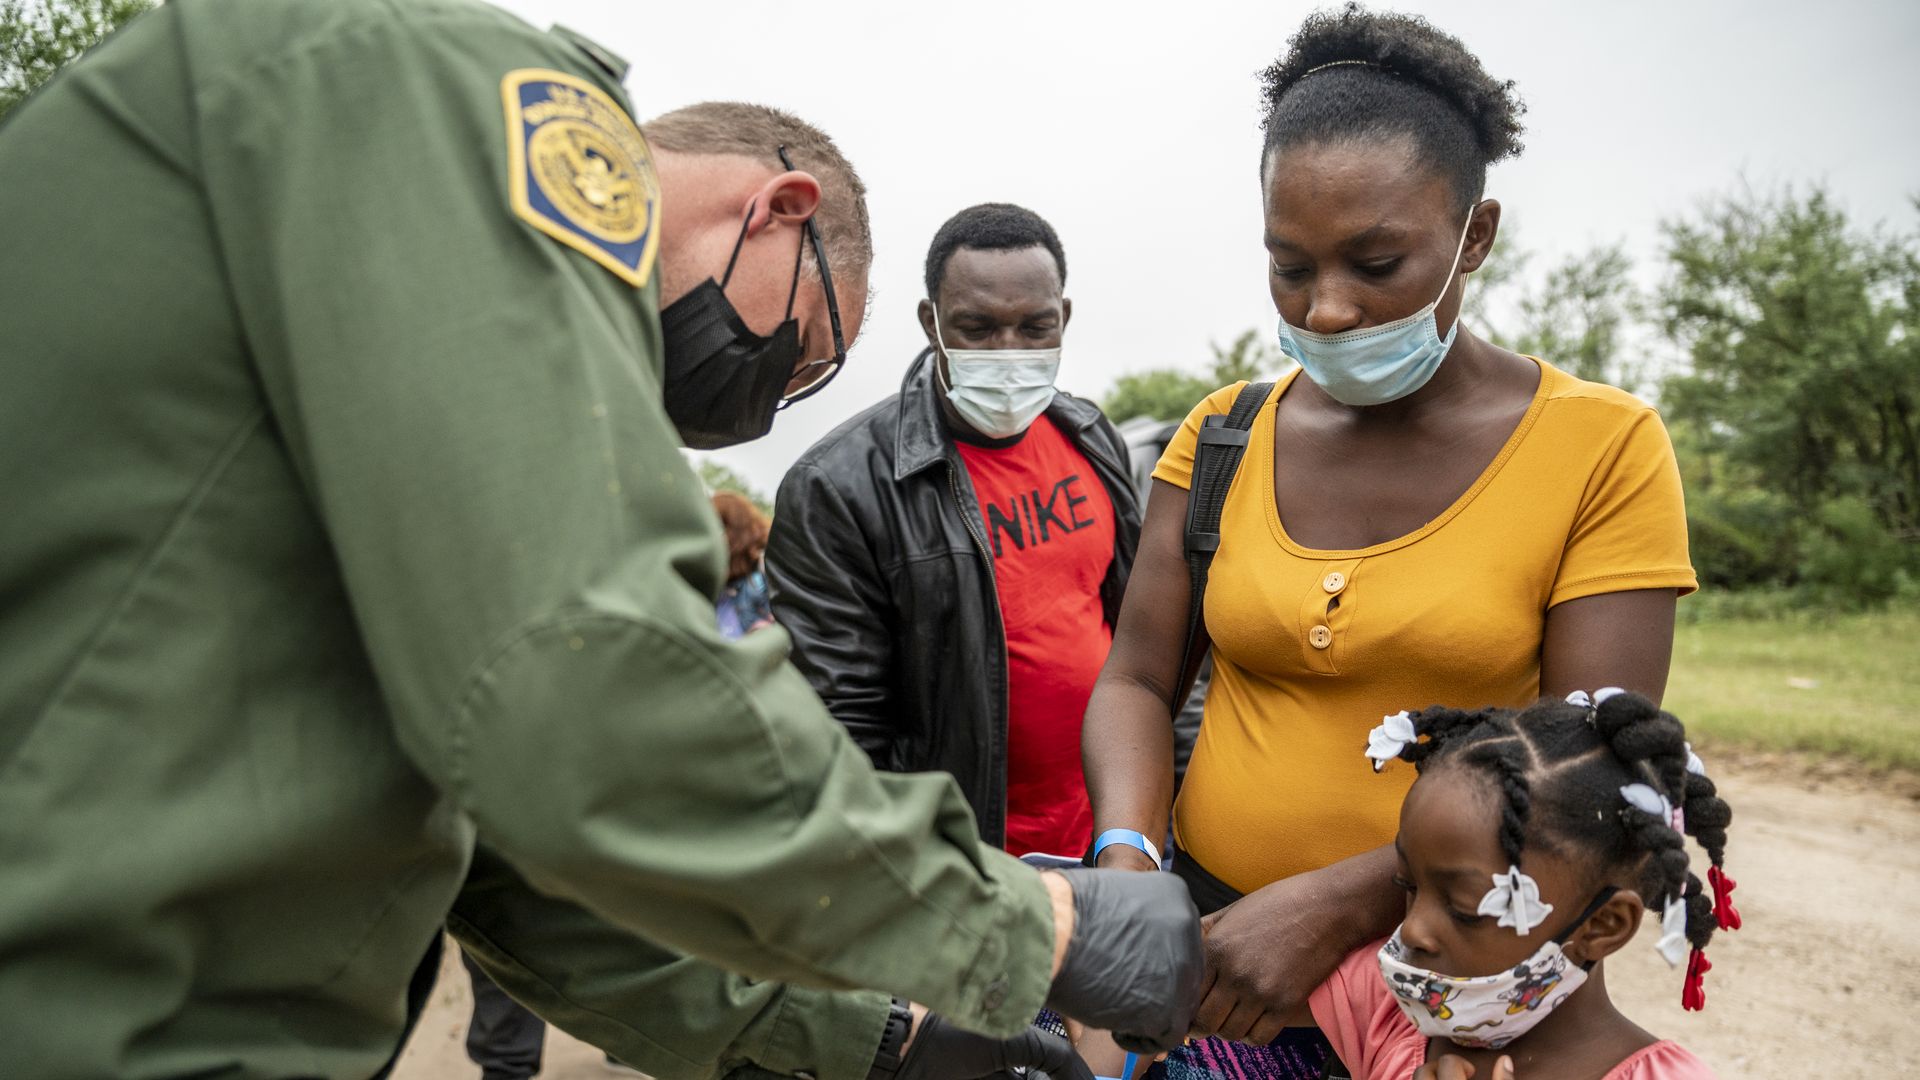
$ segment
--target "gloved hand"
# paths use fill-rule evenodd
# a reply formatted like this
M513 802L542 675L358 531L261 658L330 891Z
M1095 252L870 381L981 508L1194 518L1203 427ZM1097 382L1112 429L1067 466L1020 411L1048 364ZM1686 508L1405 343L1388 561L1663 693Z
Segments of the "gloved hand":
M1047 1004L1061 1014L1095 1027L1113 1031L1116 1044L1135 1053L1158 1054L1182 1044L1203 990L1203 944L1197 912L1184 883L1171 874L1092 869L1058 870L1072 888L1074 921L1064 961L1051 986Z
M1011 1039L996 1040L949 1025L936 1013L925 1014L896 1075L896 1080L970 1080L996 1076L1017 1066L1040 1070L1056 1080L1094 1080L1093 1074L1064 1037L1032 1027Z

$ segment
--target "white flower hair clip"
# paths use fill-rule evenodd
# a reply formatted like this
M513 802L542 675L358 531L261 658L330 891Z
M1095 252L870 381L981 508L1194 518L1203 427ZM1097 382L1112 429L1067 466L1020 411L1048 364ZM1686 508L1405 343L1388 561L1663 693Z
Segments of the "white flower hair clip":
M1503 875L1492 875L1492 886L1480 901L1477 911L1479 915L1499 915L1497 926L1512 926L1517 935L1524 937L1554 910L1554 906L1541 901L1537 883L1515 865L1510 865L1509 871Z
M1660 794L1647 783L1635 783L1619 788L1620 794L1630 806L1655 817L1672 827L1675 831L1685 833L1683 811L1673 806L1666 796Z
M1589 713L1588 722L1592 722L1592 712L1598 708L1600 704L1612 697L1625 692L1621 687L1602 687L1591 694L1583 690L1576 690L1569 693L1565 699L1568 704L1587 709Z
M1703 760L1694 752L1691 743L1684 743L1686 756L1686 772L1706 778L1707 774Z
M1662 913L1662 933L1655 945L1656 950L1671 967L1677 968L1685 960L1690 949L1686 934L1686 901L1680 897L1668 898Z
M1410 714L1403 710L1395 714L1384 717L1382 723L1373 728L1369 735L1366 756L1372 760L1373 772L1379 773L1387 761L1397 758L1406 746L1416 741L1417 737Z

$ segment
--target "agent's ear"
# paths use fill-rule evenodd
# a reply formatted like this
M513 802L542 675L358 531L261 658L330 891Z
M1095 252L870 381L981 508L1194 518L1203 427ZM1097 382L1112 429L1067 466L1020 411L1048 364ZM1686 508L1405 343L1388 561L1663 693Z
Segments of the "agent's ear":
M1061 330L1064 331L1070 321L1072 313L1072 302L1070 298L1062 298L1062 307Z
M1461 258L1461 274L1476 272L1485 262L1491 251L1497 235L1502 209L1497 200L1487 198L1476 206L1467 226L1466 237Z
M774 222L796 226L812 218L818 209L823 197L822 187L815 177L804 171L790 170L772 177L752 194L748 233L754 237Z
M1622 889L1609 898L1574 934L1564 949L1569 958L1580 964L1596 962L1618 951L1634 938L1642 923L1646 909L1637 891Z

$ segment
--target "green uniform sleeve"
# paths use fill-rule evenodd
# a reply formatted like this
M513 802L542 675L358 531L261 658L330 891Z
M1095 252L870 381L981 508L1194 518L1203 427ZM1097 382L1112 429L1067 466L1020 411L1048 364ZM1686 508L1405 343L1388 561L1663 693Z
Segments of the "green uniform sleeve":
M872 991L821 991L778 982L756 982L662 947L617 928L575 904L540 893L528 886L507 860L483 843L447 924L453 935L502 987L556 1025L659 1080L723 1077L747 1067L782 1076L806 1075L822 1080L864 1080L871 1066L889 1008L889 995Z
M723 567L717 524L662 409L655 285L638 290L586 255L534 229L510 210L502 78L518 68L558 68L620 93L568 46L479 5L346 3L314 6L310 32L200 80L197 121L209 211L271 413L324 524L399 741L416 766L463 807L533 885L666 945L749 975L828 988L879 988L926 1003L962 1025L1005 1036L1025 1025L1047 993L1051 927L1044 887L1029 869L980 843L968 808L949 779L878 775L786 662L787 636L770 630L730 645L716 633L712 603Z

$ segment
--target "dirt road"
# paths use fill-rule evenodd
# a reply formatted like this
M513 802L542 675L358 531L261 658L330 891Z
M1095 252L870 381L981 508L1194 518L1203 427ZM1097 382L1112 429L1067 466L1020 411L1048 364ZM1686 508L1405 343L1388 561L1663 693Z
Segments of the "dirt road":
M1841 768L1788 760L1741 759L1708 754L1708 761L1737 816L1727 859L1746 927L1715 939L1706 1011L1686 1014L1679 1006L1681 979L1650 948L1659 927L1651 919L1638 942L1606 964L1609 987L1625 1011L1652 1032L1678 1040L1706 1059L1725 1080L1800 1080L1806 1076L1880 1078L1920 1075L1920 1023L1906 1014L1906 1003L1920 1001L1920 796L1912 783L1862 780ZM466 977L451 957L430 1008L403 1057L394 1080L472 1080L479 1072L465 1058L461 1045L469 1002ZM633 1076L604 1066L597 1052L556 1032L550 1035L545 1079L584 1080Z

